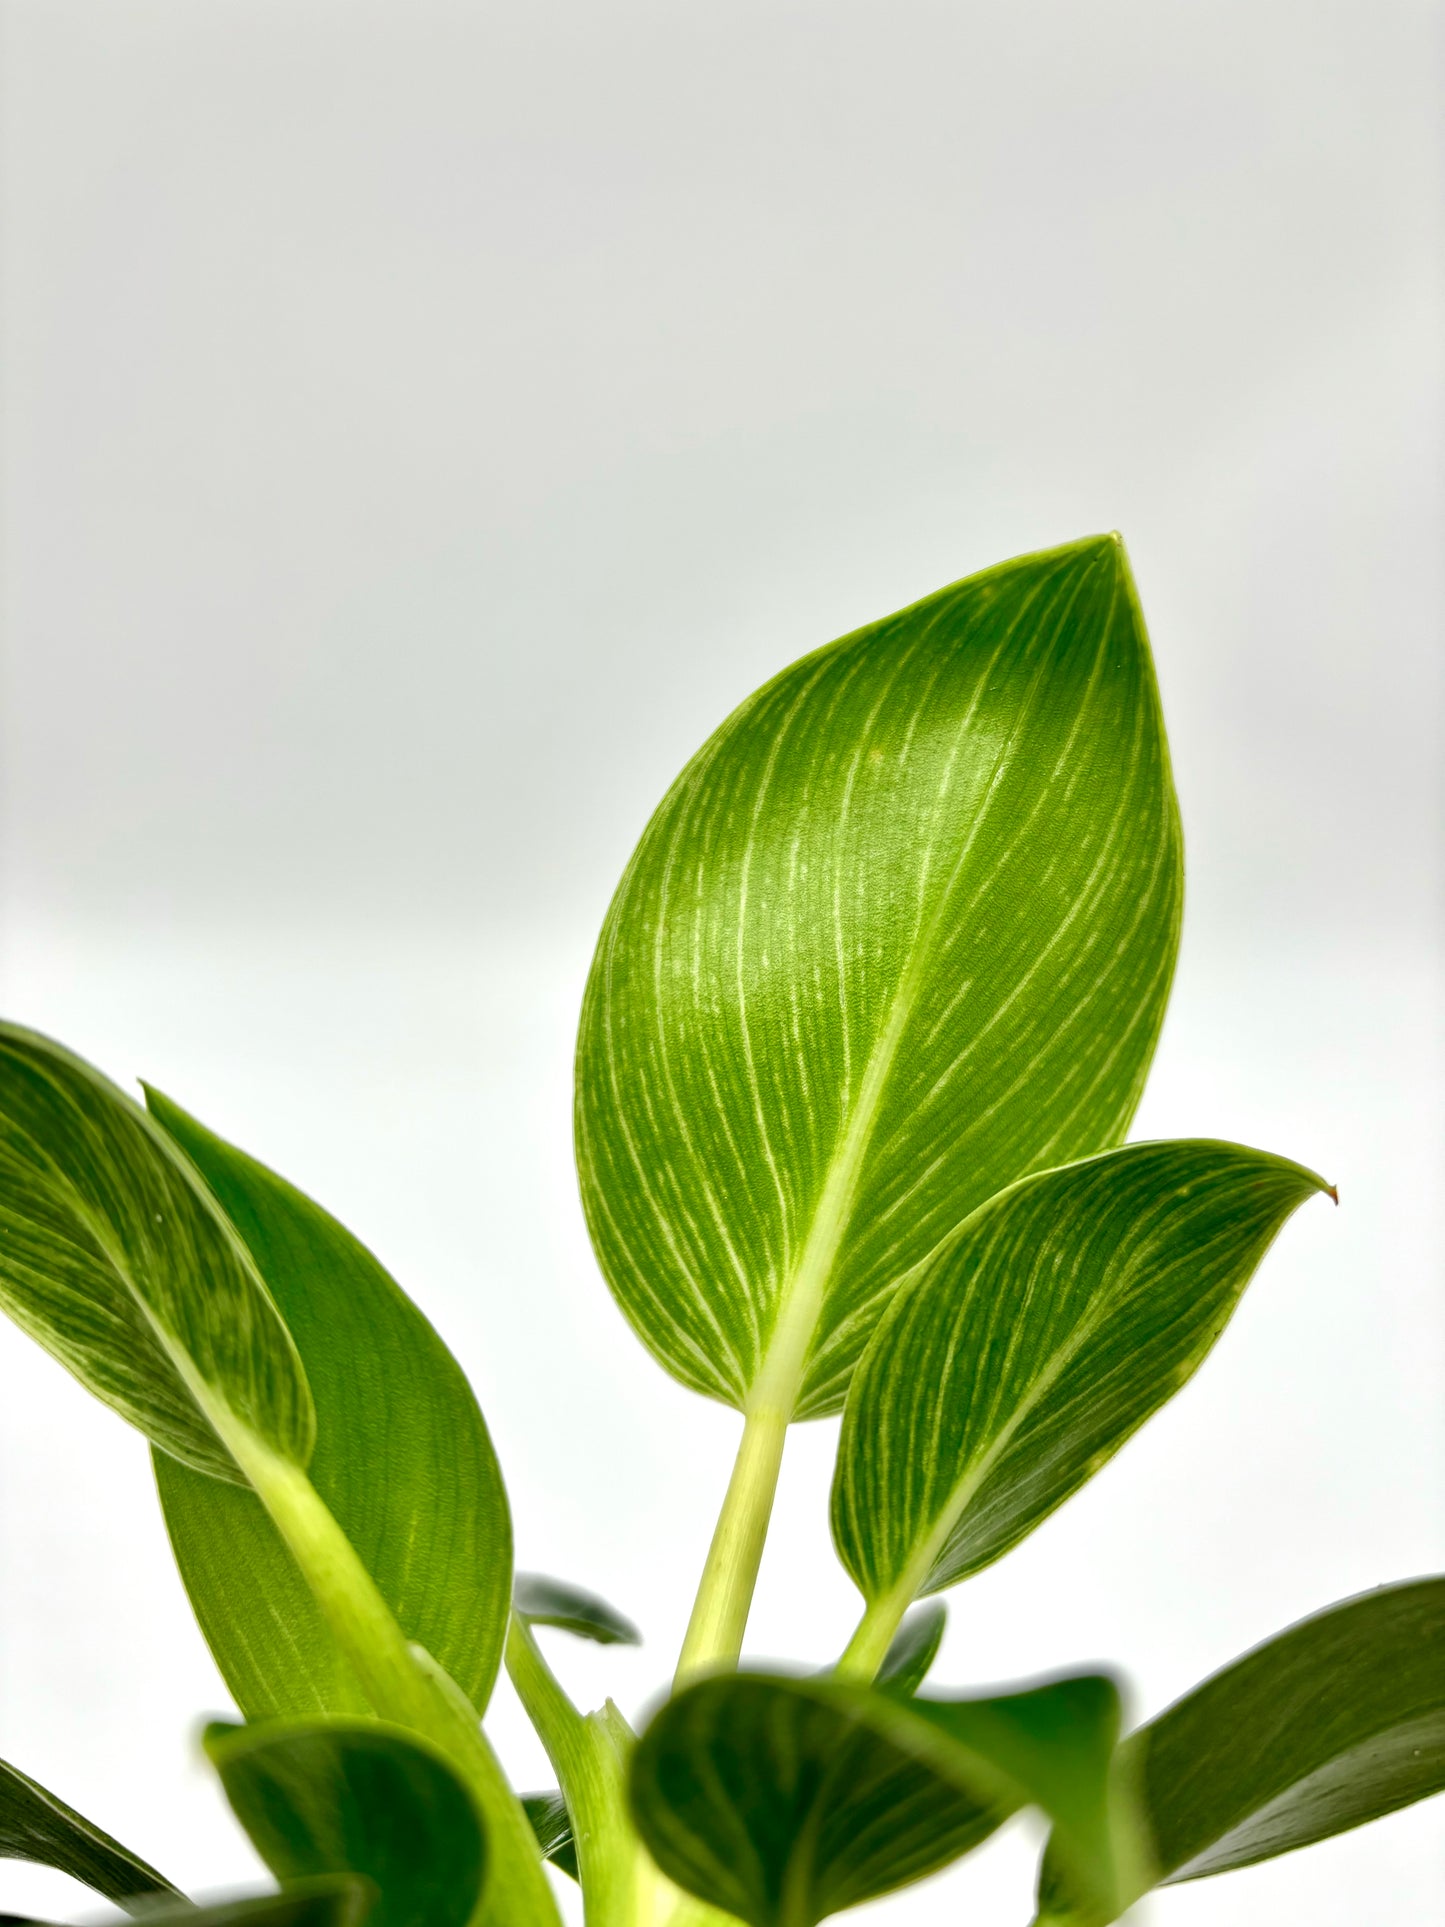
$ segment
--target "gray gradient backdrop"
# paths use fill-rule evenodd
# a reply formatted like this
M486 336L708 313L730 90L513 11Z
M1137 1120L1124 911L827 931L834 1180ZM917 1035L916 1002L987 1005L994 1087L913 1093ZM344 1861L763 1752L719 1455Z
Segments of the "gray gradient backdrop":
M1440 341L1445 334L1435 8L1409 0L918 4L358 4L13 0L4 10L4 1005L128 1078L141 1072L337 1209L394 1267L473 1372L509 1473L523 1561L591 1581L646 1624L641 1655L558 1650L576 1690L639 1708L671 1663L737 1425L662 1379L615 1314L587 1251L569 1160L569 1054L583 973L606 900L649 809L700 738L762 677L828 637L1005 555L1117 525L1129 540L1157 650L1189 840L1190 909L1175 1002L1139 1131L1234 1136L1294 1154L1339 1180L1343 1204L1300 1214L1203 1375L1028 1546L956 1594L941 1678L985 1681L1094 1658L1122 1661L1146 1713L1263 1635L1331 1598L1445 1561L1442 1528ZM172 1575L140 1444L6 1327L0 1338L0 1748L190 1885L238 1881L253 1866L194 1757L194 1721L225 1698ZM1288 1860L1165 1895L1149 1911L1159 1924L1432 1922L1445 1904L1436 1806ZM823 1657L846 1637L855 1602L826 1545L830 1424L796 1435L749 1645L761 1655ZM897 1925L1026 1919L1032 1837L1019 1827L965 1868L873 1910ZM0 1904L86 1912L60 1879L0 1865ZM541 1756L503 1695L496 1730L524 1782L545 1783Z

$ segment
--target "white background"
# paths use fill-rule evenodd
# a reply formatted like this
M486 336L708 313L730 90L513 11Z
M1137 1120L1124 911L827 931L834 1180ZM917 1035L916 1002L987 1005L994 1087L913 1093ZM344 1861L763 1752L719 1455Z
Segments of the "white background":
M417 1296L473 1375L509 1475L521 1562L593 1583L646 1626L640 1654L555 1646L576 1691L639 1709L669 1672L732 1453L737 1420L673 1387L629 1336L590 1260L569 1162L569 1053L590 946L625 856L671 775L738 698L803 650L1003 556L1117 525L1128 539L1155 643L1189 840L1189 910L1175 1001L1137 1133L1226 1135L1295 1155L1341 1185L1291 1224L1202 1375L1026 1547L958 1592L938 1679L964 1685L1099 1659L1123 1664L1142 1714L1307 1610L1442 1562L1441 847L1440 115L1433 8L1407 0L1056 4L358 4L13 0L4 10L4 1010L59 1035L122 1080L142 1073L334 1208ZM242 1880L254 1864L194 1757L197 1717L226 1703L171 1569L142 1445L7 1326L0 1335L0 1749L192 1888ZM1158 1927L1436 1922L1445 1901L1438 1804L1316 1849L1151 1902ZM748 1647L821 1662L842 1644L857 1606L825 1535L832 1424L795 1433ZM1018 1828L968 1865L871 1911L896 1925L1027 1919L1032 1841ZM59 1877L0 1864L0 1904L84 1917L86 1900ZM549 1775L504 1693L493 1726L525 1785Z

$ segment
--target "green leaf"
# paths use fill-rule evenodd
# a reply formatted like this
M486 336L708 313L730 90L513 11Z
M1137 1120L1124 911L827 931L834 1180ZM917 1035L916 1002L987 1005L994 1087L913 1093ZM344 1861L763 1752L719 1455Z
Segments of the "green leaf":
M0 1185L0 1282L6 1303L127 1414L145 1419L168 1398L184 1417L183 1393L193 1398L195 1438L207 1447L189 1452L193 1464L250 1480L301 1569L370 1703L379 1713L429 1736L453 1757L486 1813L495 1864L488 1900L511 1927L557 1919L528 1825L468 1705L457 1707L418 1655L424 1648L407 1638L364 1563L372 1548L355 1548L298 1464L303 1441L309 1458L315 1417L299 1356L246 1248L193 1166L152 1119L56 1047L13 1031L0 1036ZM178 1425L145 1428L179 1450ZM509 1603L510 1571L494 1577L499 1599Z
M604 1274L642 1340L684 1384L738 1406L766 1403L800 1419L838 1410L858 1356L895 1283L981 1202L1021 1174L1117 1143L1134 1112L1159 1029L1176 950L1181 897L1180 835L1153 670L1131 576L1117 537L1099 537L993 568L803 659L745 701L692 759L649 824L609 910L586 991L578 1048L577 1146L584 1207Z
M1109 1765L1120 1712L1113 1682L1091 1676L986 1699L901 1701L888 1693L827 1680L732 1674L707 1677L662 1706L633 1755L631 1799L639 1831L661 1870L679 1886L759 1927L802 1927L931 1873L980 1843L1018 1807L1036 1802L1053 1818L1071 1874L1087 1892L1112 1895L1115 1881L1113 1823L1108 1804Z
M629 1793L640 1835L664 1874L689 1892L759 1927L801 1927L934 1872L989 1837L1013 1809L999 1785L966 1793L937 1773L929 1759L879 1726L858 1689L749 1675L715 1675L690 1687L664 1706L645 1731L633 1756Z
M235 1813L270 1870L284 1883L328 1874L349 1873L365 1876L378 1890L371 1927L466 1927L478 1903L487 1862L482 1827L471 1797L441 1754L409 1733L374 1722L269 1723L251 1727L211 1726L204 1743Z
M961 1761L979 1758L1012 1778L1020 1798L1038 1807L1053 1820L1052 1840L1074 1886L1094 1904L1112 1912L1134 1877L1142 1844L1133 1790L1114 1771L1121 1716L1118 1685L1105 1675L1080 1675L1008 1695L986 1698L915 1698L907 1703L912 1713L928 1721L961 1749ZM966 1783L966 1765L959 1765L960 1783Z
M306 1882L284 1894L255 1895L196 1907L186 1903L145 1910L134 1916L148 1927L356 1927L369 1917L375 1892L367 1882L352 1879ZM0 1927L47 1927L47 1923L29 1921L13 1915L0 1915Z
M641 1644L641 1635L636 1626L603 1599L579 1587L539 1574L518 1572L514 1579L513 1600L517 1613L530 1624L562 1629L599 1644Z
M1313 1174L1274 1156L1224 1144L1185 1141L1131 1146L1022 1181L977 1212L901 1292L873 1338L853 1382L840 1439L832 1503L833 1534L842 1561L886 1626L918 1592L939 1590L1001 1556L1092 1475L1194 1371L1215 1342L1257 1264L1291 1211L1325 1184Z
M57 1869L132 1912L157 1895L178 1895L179 1891L157 1871L18 1769L0 1760L0 1857L27 1861Z
M942 1601L934 1601L908 1614L893 1639L877 1672L876 1684L908 1697L916 1694L936 1658L946 1626L947 1610Z
M1244 1866L1357 1826L1445 1788L1445 1576L1382 1587L1337 1604L1281 1633L1214 1676L1141 1730L1129 1743L1142 1759L1140 1783L1161 1876L1175 1882Z
M572 1824L564 1796L560 1790L522 1795L522 1804L544 1857L575 1881L580 1878L579 1867Z
M430 1324L369 1252L333 1218L274 1173L214 1135L159 1092L146 1089L151 1114L195 1165L243 1239L300 1349L316 1406L319 1434L308 1477L363 1560L404 1632L429 1652L479 1710L487 1704L505 1640L511 1577L511 1530L505 1490L486 1426L466 1378ZM237 1705L251 1719L368 1712L371 1708L261 1502L249 1491L224 1488L158 1456L156 1476L177 1561L202 1629Z
M1151 1837L1155 1878L1167 1885L1250 1865L1342 1832L1445 1789L1445 1576L1401 1582L1343 1601L1284 1631L1216 1674L1130 1738L1121 1752L1121 1767L1133 1776ZM1059 1874L1046 1862L1045 1887L1058 1887Z
M244 1246L175 1148L141 1109L99 1074L51 1041L10 1025L0 1025L0 1307L91 1390L147 1435L158 1448L213 1478L242 1482L234 1454L250 1441L281 1461L304 1468L314 1444L314 1411L299 1356Z

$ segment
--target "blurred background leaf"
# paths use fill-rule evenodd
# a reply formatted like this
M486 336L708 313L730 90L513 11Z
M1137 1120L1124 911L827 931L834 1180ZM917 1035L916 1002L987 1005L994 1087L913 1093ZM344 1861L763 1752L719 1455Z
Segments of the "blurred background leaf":
M1084 1892L1112 1896L1117 1875L1108 1776L1120 1713L1111 1681L1085 1676L990 1698L911 1701L833 1680L718 1674L686 1688L658 1711L638 1742L631 1773L632 1806L643 1840L665 1874L688 1892L759 1927L809 1927L826 1916L921 1878L972 1850L1021 1806L1036 1802L1052 1818L1072 1875Z
M265 1862L283 1884L330 1874L361 1874L375 1887L377 1898L367 1920L375 1927L467 1927L479 1902L487 1862L482 1826L471 1798L443 1757L416 1737L378 1724L334 1721L239 1727L212 1725L204 1742L233 1809Z
M571 1821L564 1796L560 1790L523 1795L522 1802L544 1857L574 1880L579 1880L579 1867Z
M933 1601L907 1614L895 1635L875 1676L875 1684L906 1696L917 1692L935 1660L946 1627L947 1609L942 1601Z

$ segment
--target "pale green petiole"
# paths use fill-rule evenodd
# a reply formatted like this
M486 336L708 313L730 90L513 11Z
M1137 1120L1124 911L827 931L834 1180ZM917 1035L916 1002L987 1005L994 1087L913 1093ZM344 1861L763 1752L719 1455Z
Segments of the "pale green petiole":
M915 1596L909 1586L896 1588L869 1604L834 1670L835 1676L863 1685L872 1683Z
M840 1138L797 1266L784 1288L767 1355L746 1410L743 1437L708 1556L679 1663L677 1684L714 1665L734 1663L739 1655L772 1510L787 1429L796 1409L834 1264L851 1215L858 1176L911 1003L916 962L905 975L863 1076L856 1108Z
M952 1528L957 1510L950 1508L943 1513L894 1586L869 1602L834 1670L837 1676L863 1685L872 1683L907 1612L919 1595Z
M627 1805L626 1774L628 1756L635 1741L630 1727L610 1700L601 1710L584 1715L571 1701L551 1671L527 1622L514 1612L509 1628L505 1657L508 1674L558 1776L572 1822L581 1876L586 1927L727 1927L732 1917L718 1913L676 1887L659 1871L635 1830Z
M510 1622L505 1653L507 1672L558 1776L572 1823L581 1877L587 1927L636 1927L646 1856L628 1815L626 1799L626 1764L633 1737L626 1722L610 1700L601 1710L585 1715L572 1703L549 1668L527 1623L514 1611Z
M950 1533L965 1495L979 1483L976 1475L960 1483L955 1496L957 1503L946 1508L890 1590L870 1601L833 1671L838 1677L862 1684L872 1683L907 1612L921 1592Z
M489 1854L488 1876L476 1920L488 1927L560 1927L560 1919L528 1821L470 1707L421 1666L359 1557L304 1473L238 1428L228 1428L226 1441L286 1543L377 1714L426 1737L449 1757L472 1794L486 1829Z
M748 1413L736 1461L712 1540L677 1669L677 1684L714 1666L735 1662L740 1651L774 1501L788 1423L788 1415L774 1406L762 1406Z

